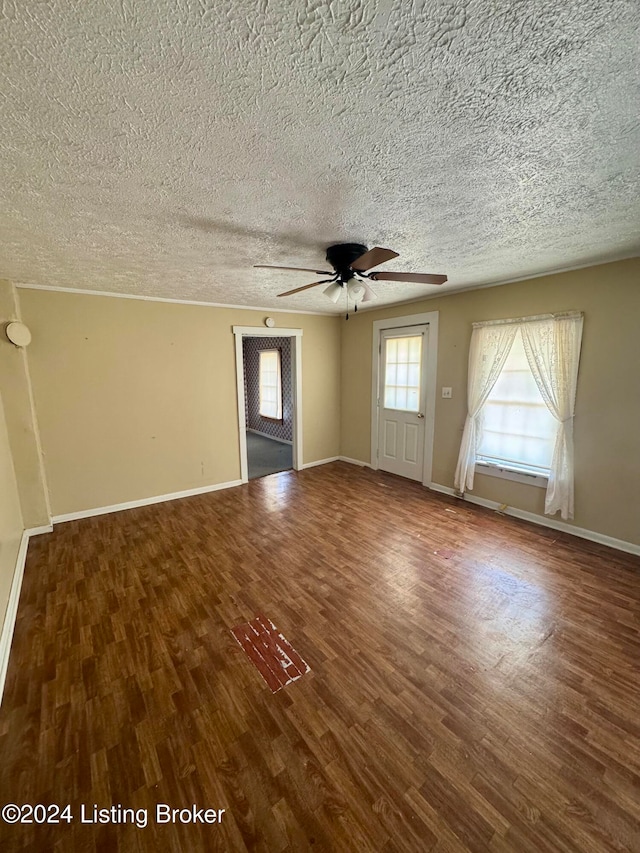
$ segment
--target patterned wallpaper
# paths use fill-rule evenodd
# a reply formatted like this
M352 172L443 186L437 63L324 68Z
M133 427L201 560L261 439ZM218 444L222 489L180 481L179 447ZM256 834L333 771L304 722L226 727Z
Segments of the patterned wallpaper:
M247 428L256 430L286 441L292 441L292 417L293 413L292 396L291 339L287 337L255 337L253 338L243 338L243 348L246 424ZM282 380L282 396L283 418L282 422L262 418L259 413L259 351L278 348L281 352Z

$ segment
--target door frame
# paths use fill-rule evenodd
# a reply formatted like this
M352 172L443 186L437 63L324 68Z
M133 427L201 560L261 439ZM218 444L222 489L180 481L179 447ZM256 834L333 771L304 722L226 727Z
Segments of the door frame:
M433 450L435 423L438 339L438 329L439 311L430 312L384 319L373 322L372 349L371 423L371 468L378 471L379 409L379 389L381 342L381 331L408 326L427 325L427 368L425 376L426 386L426 401L422 485L430 487L432 480Z
M273 328L242 326L232 326L235 339L236 376L241 482L248 483L248 468L246 434L246 417L244 379L243 338L248 337L286 337L291 339L292 400L293 409L292 452L293 470L302 470L303 449L302 438L302 353L301 338L304 330L291 328Z

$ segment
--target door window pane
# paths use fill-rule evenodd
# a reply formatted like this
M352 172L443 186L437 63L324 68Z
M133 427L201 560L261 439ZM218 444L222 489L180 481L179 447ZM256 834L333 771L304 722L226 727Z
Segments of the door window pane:
M384 408L418 412L420 405L420 391L422 348L423 335L410 336L412 337L385 338L385 373Z

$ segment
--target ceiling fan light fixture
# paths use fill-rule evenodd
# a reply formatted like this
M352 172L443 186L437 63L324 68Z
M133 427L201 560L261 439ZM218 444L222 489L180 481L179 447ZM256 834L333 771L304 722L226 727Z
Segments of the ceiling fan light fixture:
M362 303L369 302L375 300L377 296L374 291L370 288L368 284L362 282L364 289L364 295L362 298Z
M332 282L323 292L332 302L336 303L340 297L343 291L342 285L337 282Z
M364 299L366 295L366 287L363 281L351 281L348 286L348 292L351 299L356 303Z

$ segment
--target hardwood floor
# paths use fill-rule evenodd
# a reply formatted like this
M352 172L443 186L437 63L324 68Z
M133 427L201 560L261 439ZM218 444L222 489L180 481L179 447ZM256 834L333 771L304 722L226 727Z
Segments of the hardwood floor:
M280 474L235 489L65 524L31 541L0 722L0 803L71 805L70 824L0 826L2 851L364 851L514 851L518 853L640 851L640 559L429 492L415 483L339 463ZM260 613L272 621L312 670L273 694L230 631ZM215 824L158 824L155 804L227 810ZM147 810L148 825L80 823L82 805L90 818L94 807Z

